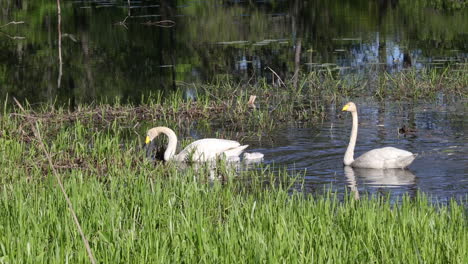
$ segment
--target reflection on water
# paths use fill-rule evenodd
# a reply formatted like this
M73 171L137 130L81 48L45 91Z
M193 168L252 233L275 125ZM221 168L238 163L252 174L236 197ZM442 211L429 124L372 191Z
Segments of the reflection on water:
M466 114L462 106L463 102L453 103L419 104L391 104L357 101L360 120L355 156L377 147L392 146L420 154L407 170L388 170L354 169L343 166L343 157L348 144L351 127L351 118L339 118L338 106L329 110L330 119L317 127L307 128L291 127L275 130L269 139L263 138L261 142L243 142L250 145L249 150L265 153L264 164L278 168L286 167L291 172L304 172L305 181L303 187L305 192L318 192L331 185L340 192L344 192L347 188L361 192L390 194L393 198L404 194L415 195L418 189L428 194L434 199L445 201L451 198L465 200L468 187L467 173L468 157L468 140L465 134L467 122ZM403 124L409 124L417 130L413 135L405 137L398 134L398 129Z
M361 181L365 184L376 187L387 187L389 188L415 184L416 176L410 171L406 169L374 169L354 168L350 168L346 167L344 170L346 178L350 178L351 173L353 177L355 176Z
M283 80L290 80L297 69L304 73L312 71L331 71L338 75L356 74L367 81L375 79L376 74L383 71L396 72L407 68L442 67L448 64L467 64L468 9L457 9L455 1L443 0L445 8L435 10L430 1L401 0L397 1L338 0L214 1L169 0L115 1L62 1L61 16L63 71L60 88L56 82L59 73L57 33L57 12L55 4L45 5L40 1L3 1L0 17L0 96L7 94L33 102L58 99L59 103L75 104L117 98L137 103L144 96L157 90L173 90L183 83L208 82L219 76L252 82L263 77L270 83L274 81L270 69L274 70ZM7 24L13 20L26 22L21 24Z
M345 166L344 169L344 171L348 186L353 194L354 194L354 198L355 200L359 200L360 198L359 191L357 187L357 184L355 174L353 168L349 166Z
M353 168L349 166L344 166L344 175L347 181L347 185L350 189L354 196L354 199L358 200L360 198L358 182L366 185L374 187L395 188L401 187L405 185L411 185L415 184L416 176L410 171L406 169L375 169Z

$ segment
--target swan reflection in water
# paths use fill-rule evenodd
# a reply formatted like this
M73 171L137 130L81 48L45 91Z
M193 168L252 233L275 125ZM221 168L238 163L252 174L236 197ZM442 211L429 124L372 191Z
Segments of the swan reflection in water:
M359 199L359 192L357 186L356 177L361 178L365 184L375 187L385 187L389 188L415 184L416 177L411 171L404 169L375 169L353 168L349 166L345 166L344 169L345 177L347 178L348 186L354 194L354 199Z
M202 162L173 162L179 171L186 171L190 170L193 171L193 180L196 181L200 179L207 179L210 181L219 180L226 181L229 175L239 175L243 171L250 169L255 168L262 163L263 159L263 153L260 159L258 155L254 160L254 158L240 159L239 157L229 158L223 157L213 160ZM254 157L259 152L255 152L250 154ZM160 159L158 162L162 162Z

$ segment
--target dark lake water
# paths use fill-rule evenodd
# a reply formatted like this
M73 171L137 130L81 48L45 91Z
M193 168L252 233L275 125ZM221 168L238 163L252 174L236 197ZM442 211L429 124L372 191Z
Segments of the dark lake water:
M59 33L56 1L2 0L0 11L0 97L8 94L33 103L55 100L73 105L117 98L135 103L139 102L143 95L159 90L173 90L188 83L213 81L216 77L227 77L241 81L272 77L271 68L285 80L291 78L296 67L303 73L329 69L338 74L375 74L382 71L395 72L405 68L442 67L446 65L466 64L468 57L468 8L458 9L465 1L361 0L317 0L313 1L257 0L139 0L61 0L60 32ZM62 67L59 67L59 52L62 59ZM296 64L296 52L300 55ZM8 24L15 21L24 23Z
M87 0L61 1L61 18L57 14L56 1L0 0L0 97L11 96L34 103L53 101L74 105L118 98L122 101L138 104L144 95L158 91L172 91L188 84L209 82L221 77L246 83L262 78L271 79L271 68L284 79L291 78L296 69L303 73L328 70L342 76L352 74L367 76L384 72L394 73L409 68L419 69L427 67L440 68L450 65L466 65L468 58L468 8L458 8L465 1L361 0L272 1L161 0L157 1ZM291 171L305 172L305 189L313 191L330 184L341 190L351 187L375 193L413 194L419 189L442 201L451 197L466 199L468 187L468 164L466 102L443 99L431 104L401 104L389 102L385 104L357 99L360 117L360 125L356 155L383 145L395 146L420 154L408 171L382 171L344 170L341 160L349 139L351 116L340 113L341 106L330 106L327 120L314 127L282 127L258 142L248 142L251 150L265 153L265 163L274 167L286 166ZM415 135L399 136L397 131L403 124L418 129Z

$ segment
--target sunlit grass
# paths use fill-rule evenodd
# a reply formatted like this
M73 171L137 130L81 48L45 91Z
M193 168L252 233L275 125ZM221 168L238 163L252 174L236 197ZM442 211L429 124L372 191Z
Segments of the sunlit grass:
M263 188L254 181L247 192L234 179L223 185L219 180L209 184L192 178L202 176L192 170L181 172L174 168L164 169L141 169L136 171L118 166L103 179L76 170L62 174L69 194L97 259L104 263L129 262L208 262L212 263L253 262L281 263L286 262L323 262L344 263L395 262L466 263L468 255L466 242L468 237L465 207L456 203L445 205L431 205L423 195L412 199L406 197L397 205L393 206L383 198L364 198L358 201L347 199L340 203L333 194L316 197L305 197L298 193L291 194L281 186ZM85 262L87 256L66 205L52 177L46 177L43 181L32 183L22 180L2 185L2 195L0 199L0 240L2 244L2 260L6 262Z
M220 263L324 263L413 263L417 262L438 263L466 263L468 258L466 205L452 201L448 204L430 203L428 198L421 194L415 197L402 197L400 201L391 201L384 197L367 197L363 194L358 202L347 195L343 200L333 193L303 195L299 178L290 177L284 170L273 174L268 168L239 172L222 162L214 170L207 166L179 168L176 164L153 163L143 158L138 135L130 136L132 128L121 126L117 119L104 124L94 122L95 114L79 116L73 123L58 119L52 122L36 118L40 113L25 112L21 114L35 116L40 129L96 258L101 263L192 263L197 262ZM4 113L0 120L0 240L0 261L7 263L87 263L87 254L65 201L25 117Z

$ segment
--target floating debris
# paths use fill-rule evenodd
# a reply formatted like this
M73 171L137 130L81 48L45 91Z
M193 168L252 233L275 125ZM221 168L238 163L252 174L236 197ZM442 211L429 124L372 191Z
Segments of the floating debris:
M218 42L215 44L226 45L231 45L242 44L246 44L249 42L247 41L242 40L238 41L228 41Z
M338 41L362 41L362 39L360 38L334 38L331 40Z
M341 67L337 67L333 69L335 70L342 70L351 69L351 67L347 66L343 66Z
M159 21L149 21L142 23L143 25L154 26L163 27L167 28L175 26L175 22L171 20L163 20Z
M274 17L278 17L287 16L287 13L271 13L270 16Z
M252 45L260 46L258 45L267 45L273 42L277 42L277 40L276 40L267 39L263 40Z
M161 15L156 14L154 15L145 15L133 16L130 17L134 18L138 18L153 17L161 17Z
M326 67L335 66L338 64L332 63L323 63L325 64L321 64L320 67Z

